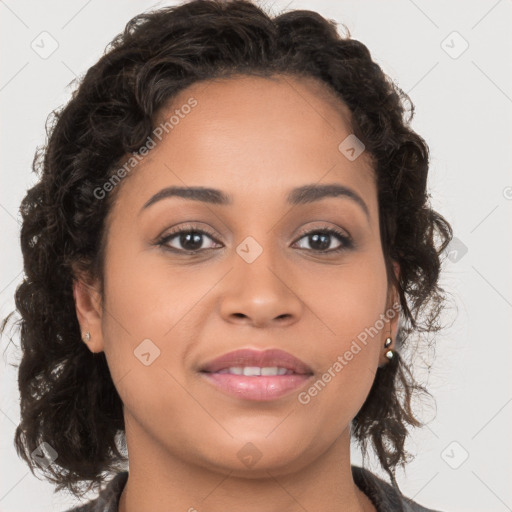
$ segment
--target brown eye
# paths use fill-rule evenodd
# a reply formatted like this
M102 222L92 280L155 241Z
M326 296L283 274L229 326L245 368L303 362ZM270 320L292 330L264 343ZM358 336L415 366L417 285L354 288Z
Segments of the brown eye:
M353 248L353 242L348 236L332 228L319 228L321 229L316 229L303 234L299 240L305 239L309 247L300 247L303 249L316 252L327 252L331 253ZM339 245L336 247L332 248L332 243L336 241L337 238Z
M200 252L206 250L214 248L210 242L210 246L204 247L205 239L211 239L214 243L218 243L213 235L202 229L189 229L181 229L167 234L158 240L157 245L162 246L172 251L188 253Z

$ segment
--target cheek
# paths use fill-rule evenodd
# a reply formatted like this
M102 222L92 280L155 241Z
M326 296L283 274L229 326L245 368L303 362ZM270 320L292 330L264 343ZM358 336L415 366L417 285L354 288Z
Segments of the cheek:
M141 253L120 244L112 243L105 267L105 312L102 319L105 354L114 383L120 382L119 393L124 402L123 393L137 395L142 402L142 396L149 396L154 390L164 386L166 373L159 367L164 359L169 359L168 349L162 341L165 333L169 333L180 317L182 305L179 294L174 293L163 279L160 270L151 265L147 265ZM178 355L180 349L178 345L172 348Z
M304 420L300 425L307 430L311 430L310 434L319 440L328 441L346 429L363 405L374 381L374 372L369 368L362 351L350 361L345 363L335 362L324 369L323 373L319 374L309 387L299 393L297 397L298 418L301 413ZM308 419L315 418L315 422L310 422ZM318 429L319 424L322 428Z
M305 283L301 293L308 303L318 319L319 330L326 345L328 354L338 354L349 348L351 341L355 339L371 341L383 327L382 320L385 312L387 288L387 280L383 255L372 249L359 254L355 254L345 263L328 271L324 270L313 277L303 277Z
M311 408L313 414L327 414L324 421L350 421L362 405L370 389L374 379L383 337L386 331L385 314L387 282L383 258L368 253L368 257L358 257L358 264L340 267L336 275L331 274L323 279L317 279L314 285L307 292L308 302L319 320L318 337L318 352L323 355L317 359L322 365L320 375L315 384L306 391L299 403ZM333 408L339 412L341 417L334 415L329 418L328 411Z
M385 292L379 293L383 289L371 287L363 290L358 281L353 294L349 294L350 286L345 287L346 294L340 292L333 297L333 302L326 302L326 312L322 329L326 334L318 337L318 359L322 364L313 383L296 397L301 407L305 407L310 417L314 417L327 426L326 433L342 430L354 417L362 406L372 386L377 368L385 324L379 316L384 312ZM369 290L380 290L372 295Z
M172 268L163 257L155 257L156 250L132 250L112 244L105 268L105 285L106 311L103 317L104 350L112 377L121 398L128 408L148 417L153 417L156 411L166 410L165 415L179 412L173 410L174 404L180 404L180 387L172 377L182 383L184 379L184 362L200 333L200 323L194 315L202 309L198 307L199 300L216 284L222 274L210 271L199 276L191 267Z
M105 270L106 277L105 290L108 322L111 328L125 336L129 333L131 343L139 342L146 338L160 340L168 335L170 330L180 321L211 285L207 282L195 279L191 270L173 268L166 264L165 258L160 256L157 248L140 247L133 241L134 248L113 244ZM214 276L210 281L214 282Z

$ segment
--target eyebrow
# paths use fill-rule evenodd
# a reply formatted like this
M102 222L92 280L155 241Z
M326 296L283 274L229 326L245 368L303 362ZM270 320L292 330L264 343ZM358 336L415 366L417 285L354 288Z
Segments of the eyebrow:
M305 185L291 190L287 197L287 202L292 205L300 205L310 203L331 197L339 197L345 199L349 199L359 205L369 220L369 210L363 199L352 189L346 186L333 183L331 184L317 184ZM172 197L177 197L218 205L229 205L233 203L233 197L217 189L202 187L181 187L171 186L161 190L151 197L142 207L141 212L160 200Z

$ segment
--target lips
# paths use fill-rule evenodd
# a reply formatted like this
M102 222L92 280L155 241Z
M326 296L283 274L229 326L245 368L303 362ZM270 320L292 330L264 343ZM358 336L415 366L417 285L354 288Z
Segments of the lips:
M238 400L247 400L255 402L266 402L281 399L289 399L292 393L305 386L314 378L311 368L302 361L289 353L278 349L272 349L261 351L250 349L241 349L223 355L205 364L200 371L201 378L215 389Z
M200 370L201 372L212 373L224 373L231 368L278 368L288 370L287 374L312 375L313 371L308 365L288 352L277 349L269 349L264 351L260 351L252 349L239 349L225 354L205 364ZM251 374L257 376L258 372L251 372Z

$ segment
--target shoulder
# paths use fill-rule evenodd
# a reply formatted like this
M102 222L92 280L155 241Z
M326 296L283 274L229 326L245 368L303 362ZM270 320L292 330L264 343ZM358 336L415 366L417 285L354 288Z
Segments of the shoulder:
M126 483L128 476L128 471L122 471L124 472L117 473L115 477L109 481L105 488L101 490L97 498L84 504L65 511L66 512L118 512L119 499Z
M442 511L427 508L412 500L402 495L401 491L396 487L385 481L364 468L357 466L352 466L352 471L354 482L372 501L378 512L440 512Z

